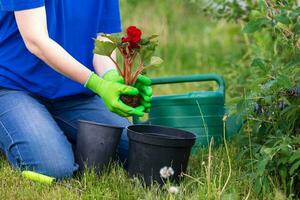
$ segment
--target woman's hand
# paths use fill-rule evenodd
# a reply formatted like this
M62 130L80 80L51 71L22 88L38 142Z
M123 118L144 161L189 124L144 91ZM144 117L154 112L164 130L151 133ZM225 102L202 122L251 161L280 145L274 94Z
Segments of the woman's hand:
M126 117L128 117L133 115L140 116L144 116L144 111L143 113L144 108L143 107L133 108L123 103L120 98L121 95L137 95L139 92L136 88L128 86L115 82L102 79L97 75L93 73L92 73L85 86L101 97L108 108L111 112L114 112L121 116Z
M151 107L152 88L151 87L151 80L147 77L143 75L139 75L135 84L134 87L138 89L139 93L140 94L142 98L141 101L141 105L145 108L145 112L149 112ZM124 84L124 80L122 76L120 76L116 70L111 70L104 74L103 79L119 83Z
M152 85L151 78L150 80L147 76L141 75L139 75L136 82L134 86L135 87L139 90L139 93L142 97L141 103L145 108L145 112L150 112L151 104L151 98L153 93L152 90L151 83Z

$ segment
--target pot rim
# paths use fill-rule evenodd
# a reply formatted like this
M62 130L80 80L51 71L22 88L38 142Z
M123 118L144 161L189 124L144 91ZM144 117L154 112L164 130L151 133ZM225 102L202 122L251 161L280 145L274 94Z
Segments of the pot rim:
M79 123L84 123L94 125L102 126L112 128L124 129L126 127L117 126L108 124L100 123L92 121L84 120L78 120Z
M200 136L198 136L193 133L189 131L184 130L179 128L175 128L166 126L159 125L145 124L132 124L127 127L127 129L138 134L142 134L144 135L143 133L135 131L135 130L130 129L131 127L142 126L148 126L162 128L177 131L179 130L187 133L194 136L194 138L184 138L186 141L186 139L189 140L193 140L198 138ZM181 138L168 138L168 140L179 140L177 139L181 140ZM152 136L147 135L150 137Z
M154 145L159 146L179 147L182 147L193 146L197 138L197 137L194 133L184 130L165 126L157 125L156 125L155 125L135 124L137 125L131 125L127 127L129 140L137 141L137 142ZM165 138L157 136L152 136L145 133L140 132L130 129L134 126L154 126L156 127L165 129L166 128L170 130L178 131L179 130L189 134L190 135L194 137L190 138ZM169 141L166 143L164 142ZM147 140L144 139L148 138L147 139Z

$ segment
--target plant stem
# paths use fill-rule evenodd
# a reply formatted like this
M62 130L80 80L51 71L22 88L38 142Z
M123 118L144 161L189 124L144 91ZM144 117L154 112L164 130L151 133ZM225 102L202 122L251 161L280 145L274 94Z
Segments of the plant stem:
M133 59L134 54L133 56L128 59L128 69L127 67L128 73L128 79L129 85L133 85L132 82L131 78L132 74L132 67L134 63L133 62L134 57Z
M118 64L111 56L108 56L112 61L115 65L117 69L119 74L122 75L123 75L119 65Z
M251 163L251 172L254 173L253 159L252 148L251 134L250 127L249 120L247 120L246 125L248 132L249 130L248 134L249 150L250 157ZM244 101L246 101L246 93L245 88L243 94ZM246 117L249 118L249 116Z
M138 77L142 72L143 70L143 64L144 66L143 62L139 64L138 68L134 74L133 74L131 82L132 85L135 83Z
M124 58L123 61L123 76L125 83L126 85L128 81L127 79L126 68L126 58Z
M213 137L212 137L209 144L209 151L208 158L207 173L207 195L208 199L211 199L211 174L212 158L212 146L214 142L214 141Z
M184 176L185 176L195 181L201 185L203 186L205 184L199 180L201 178L195 178L189 175L182 172L181 175Z
M126 78L126 82L125 80L126 85L132 85L131 82L131 69L132 65L130 64L128 59L125 60L126 66L125 64Z
M141 59L141 61L135 73L133 74L131 82L132 84L133 85L136 81L138 77L142 72L144 69L144 63Z
M210 141L209 140L209 136L207 124L205 121L203 112L202 111L201 107L198 101L198 99L196 102L200 113L201 115L202 122L204 126L205 130L204 128L205 131L207 142L208 145Z
M229 169L228 176L222 189L220 193L219 194L219 199L221 199L222 195L224 192L231 178L232 171L231 160L229 153L226 137L226 117L224 121L223 119L223 136L226 153L226 157L227 155Z
M125 54L124 53L122 48L118 46L119 47L117 47L123 58L123 72L121 74L123 77L126 84L126 70L125 72L126 68L126 63L125 65L126 61L125 63L127 55ZM127 50L125 49L124 49L125 51Z
M137 55L137 52L135 52L131 58L130 60L129 58L129 62L132 66L134 60Z
M249 188L249 191L245 199L246 200L248 200L250 196L251 192L251 185ZM249 184L250 184L250 183L249 182Z

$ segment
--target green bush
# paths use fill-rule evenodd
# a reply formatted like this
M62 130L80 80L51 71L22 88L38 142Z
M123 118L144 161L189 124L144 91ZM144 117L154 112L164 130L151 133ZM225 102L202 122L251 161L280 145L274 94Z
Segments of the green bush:
M247 46L247 51L244 56L244 63L249 63L242 68L241 74L246 74L247 82L245 91L243 97L236 99L238 103L237 110L247 121L244 131L251 140L251 148L246 150L251 152L250 167L250 173L255 183L255 192L262 193L275 185L280 185L283 192L292 198L300 196L300 70L299 66L300 62L300 8L295 1L273 0L265 1L260 0L256 1L236 1L214 0L206 2L205 11L217 18L224 18L229 21L233 21L243 26L244 41Z

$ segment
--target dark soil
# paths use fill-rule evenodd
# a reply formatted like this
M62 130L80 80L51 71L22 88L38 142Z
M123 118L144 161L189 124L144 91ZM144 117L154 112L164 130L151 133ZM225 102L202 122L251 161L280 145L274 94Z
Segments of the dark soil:
M133 95L122 95L121 98L122 101L126 104L132 107L138 107L140 104L141 96L139 95L131 96Z

